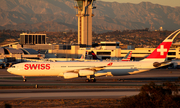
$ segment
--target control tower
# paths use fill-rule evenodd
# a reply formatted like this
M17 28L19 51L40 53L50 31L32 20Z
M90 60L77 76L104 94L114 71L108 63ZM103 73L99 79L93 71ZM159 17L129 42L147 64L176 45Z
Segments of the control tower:
M79 10L78 11L78 12L76 16L78 17L78 44L82 44L88 46L92 46L92 17L95 15L92 13L92 9L94 9L97 7L93 6L93 2L96 0L74 0L78 2L77 3L78 6L73 7Z

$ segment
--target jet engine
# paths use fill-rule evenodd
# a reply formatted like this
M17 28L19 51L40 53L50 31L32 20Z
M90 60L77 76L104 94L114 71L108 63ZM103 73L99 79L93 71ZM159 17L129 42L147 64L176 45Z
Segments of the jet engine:
M78 73L74 73L70 72L68 73L64 73L64 75L63 75L65 79L77 78L78 77Z
M94 75L94 71L90 70L79 70L79 76L85 76Z
M160 62L154 62L153 65L154 67L158 67L164 65L162 66L169 65L171 62L171 60L169 60L164 62L158 63Z
M154 67L158 67L161 66L161 63L155 62L153 64Z

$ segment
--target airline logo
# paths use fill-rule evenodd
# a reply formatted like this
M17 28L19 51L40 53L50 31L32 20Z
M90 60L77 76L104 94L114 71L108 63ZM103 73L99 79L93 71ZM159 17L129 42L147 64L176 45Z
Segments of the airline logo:
M129 59L131 58L131 55L130 55L126 58Z
M111 61L108 65L107 63L107 66L112 66L113 63Z
M128 59L130 60L131 58L132 52L131 50L127 58Z
M83 54L80 59L84 59Z
M91 52L93 59L98 60L96 59L100 60L99 59L92 50Z
M91 53L93 54L91 55L96 56L94 52Z
M173 42L162 42L149 56L146 58L166 58L168 52L172 43Z
M124 58L120 61L130 61L132 53L132 51L130 51L125 57L126 58ZM126 57L127 56L127 59Z
M50 64L25 64L24 67L25 70L49 70L50 68Z
M167 52L167 48L164 48L164 45L160 45L160 49L157 49L157 52L160 52L160 55L164 55L164 52Z

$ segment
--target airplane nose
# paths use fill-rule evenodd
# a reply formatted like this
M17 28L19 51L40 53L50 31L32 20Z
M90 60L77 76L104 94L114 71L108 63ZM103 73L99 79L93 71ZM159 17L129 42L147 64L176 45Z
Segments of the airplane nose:
M11 70L13 69L9 68L6 70L11 73Z

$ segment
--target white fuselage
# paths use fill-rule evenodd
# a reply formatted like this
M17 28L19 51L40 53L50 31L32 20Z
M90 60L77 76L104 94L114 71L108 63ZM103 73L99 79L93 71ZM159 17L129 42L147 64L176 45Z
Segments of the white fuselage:
M13 74L24 76L63 76L64 73L71 72L75 72L80 70L89 69L93 69L97 67L104 67L100 70L95 72L95 74L99 73L103 73L112 72L110 73L114 76L126 75L138 73L149 70L153 68L153 62L151 61L136 61L138 62L133 61L113 62L107 62L101 61L103 62L26 62L13 65L12 67L8 69L8 73L9 72ZM106 66L110 63L112 63L112 65L110 66Z

